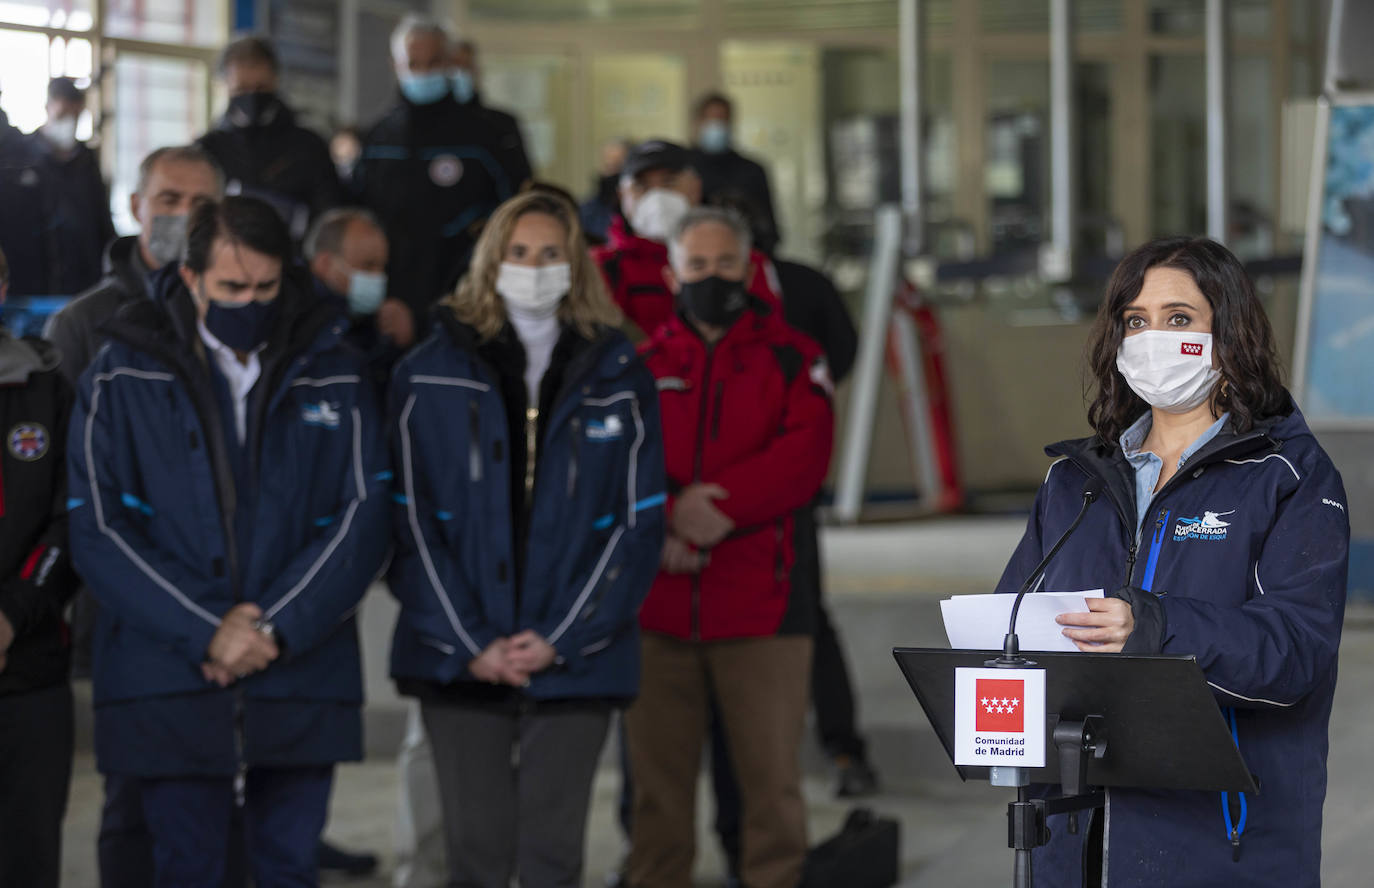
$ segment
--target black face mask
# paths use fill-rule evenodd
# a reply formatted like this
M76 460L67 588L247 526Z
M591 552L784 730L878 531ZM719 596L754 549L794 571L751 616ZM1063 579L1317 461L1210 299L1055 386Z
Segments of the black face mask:
M714 275L699 281L681 284L677 299L678 308L692 319L715 327L729 328L742 316L749 306L749 299L742 281L729 281Z
M278 96L271 92L250 92L230 98L227 117L232 124L241 128L263 127L271 124L281 112L283 106Z

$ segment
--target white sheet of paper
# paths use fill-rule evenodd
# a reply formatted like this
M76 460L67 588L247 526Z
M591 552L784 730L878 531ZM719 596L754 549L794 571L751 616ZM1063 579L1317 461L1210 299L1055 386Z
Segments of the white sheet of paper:
M1002 648L1012 605L1016 596L1012 594L975 594L957 596L940 601L947 636L953 649L998 650ZM1021 651L1078 651L1073 642L1062 634L1063 627L1054 621L1059 614L1082 613L1088 611L1086 599L1104 597L1104 589L1075 592L1038 592L1025 595L1018 615L1017 634Z

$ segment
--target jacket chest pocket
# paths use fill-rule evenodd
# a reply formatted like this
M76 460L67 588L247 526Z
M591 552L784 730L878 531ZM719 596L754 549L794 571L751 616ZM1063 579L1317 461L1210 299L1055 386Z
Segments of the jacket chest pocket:
M638 403L633 394L619 398L602 400L586 399L568 425L565 486L567 497L574 498L580 490L599 491L598 498L607 498L614 492L621 491L627 482L627 473L633 470L634 451L644 434Z

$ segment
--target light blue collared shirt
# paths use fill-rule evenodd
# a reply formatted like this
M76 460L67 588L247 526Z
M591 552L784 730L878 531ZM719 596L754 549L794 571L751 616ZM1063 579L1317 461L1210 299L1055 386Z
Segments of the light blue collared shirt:
M1162 459L1152 452L1140 450L1152 427L1152 412L1146 412L1121 435L1120 444L1124 455L1134 469L1136 485L1137 531L1148 513L1163 466ZM1179 469L1197 452L1218 435L1229 416L1229 412L1224 414L1183 451L1178 464Z

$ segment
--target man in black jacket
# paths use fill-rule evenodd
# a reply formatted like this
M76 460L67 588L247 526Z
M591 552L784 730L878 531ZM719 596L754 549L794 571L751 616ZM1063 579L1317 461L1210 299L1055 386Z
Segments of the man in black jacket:
M512 114L489 106L484 103L480 88L480 73L477 44L467 38L456 41L451 74L454 98L461 105L480 109L483 114L486 137L491 144L497 160L505 170L513 186L517 191L532 178L532 170L525 147L518 119Z
M728 190L742 193L756 206L761 217L760 233L768 232L772 239L757 242L755 247L770 255L781 237L776 217L767 173L760 164L736 151L734 145L734 110L732 101L724 94L712 92L700 98L695 106L694 123L694 150L692 163L702 179L702 203L714 203L717 195Z
M40 295L56 292L50 277L54 269L56 241L49 230L50 202L49 174L41 146L10 123L4 111L0 109L0 207L25 207L25 213L0 213L0 246L9 256L10 293L21 296Z
M76 584L67 551L65 443L72 393L56 370L57 359L50 345L35 339L16 339L0 326L0 429L5 434L0 461L0 674L0 784L5 790L0 810L0 885L57 888L61 869L61 827L66 808L73 747L73 705L68 676L68 652L61 613ZM8 288L8 267L0 252L0 303Z
M101 264L104 247L115 235L109 204L109 194L102 176L96 152L76 137L79 120L86 107L86 94L71 78L61 77L49 81L46 124L27 138L42 158L49 201L47 222L52 250L49 258L48 295L72 295L89 287L101 278Z
M363 202L381 221L391 247L388 296L403 300L411 310L414 322L423 326L433 303L454 286L467 267L473 246L489 214L514 193L519 184L499 158L499 146L493 142L487 111L474 103L459 104L454 97L452 79L453 42L447 31L433 19L412 15L403 19L393 34L391 48L400 91L396 105L368 132L357 176Z
M250 35L228 44L221 57L220 70L230 97L228 108L212 130L197 141L213 157L225 173L228 194L258 197L272 205L286 222L294 243L299 246L314 218L342 202L342 193L328 145L317 133L297 124L294 113L278 95L280 65L272 44L263 38Z
M141 233L112 241L105 251L105 277L94 287L76 298L50 319L43 334L59 349L62 372L72 386L90 363L105 338L98 328L128 303L148 298L147 276L166 264L179 260L185 244L186 221L195 205L220 199L223 189L222 176L212 157L196 146L158 148L141 161L136 191L130 197L131 213L141 226Z

